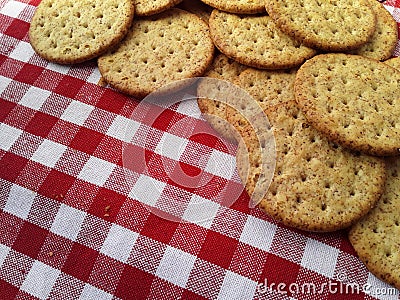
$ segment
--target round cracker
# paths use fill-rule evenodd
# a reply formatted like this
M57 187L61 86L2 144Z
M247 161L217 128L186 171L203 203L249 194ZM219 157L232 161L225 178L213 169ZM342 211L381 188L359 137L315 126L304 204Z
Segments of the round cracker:
M311 1L297 0L266 0L266 8L268 12L282 31L308 46L326 51L346 51L357 48L368 42L368 41L375 31L376 17L366 0L351 0L329 1L315 0Z
M214 47L209 33L207 24L195 15L181 9L173 8L160 14L153 16L136 20L125 39L118 48L105 54L98 59L98 65L101 74L110 85L126 94L141 98L165 85L178 80L200 76L204 73L213 60Z
M393 57L395 58L391 58L383 62L394 68L400 71L400 57Z
M213 9L213 8L207 5L201 1L199 0L183 0L179 6L181 8L195 14L208 24L211 13Z
M345 54L331 54L320 54L311 59L301 66L296 75L295 88L296 100L311 124L330 139L354 150L361 151L373 155L383 156L388 155L399 155L400 143L400 112L397 108L400 104L400 72L393 68L381 62L360 56Z
M107 0L103 1L97 0L92 1L86 0L79 1L67 0L56 1L54 0L42 0L38 6L32 18L29 30L29 37L31 45L37 54L47 60L62 64L68 64L79 63L96 57L104 53L111 47L117 44L123 39L130 27L134 14L133 2L130 0Z
M232 126L226 121L226 104L220 101L204 98L198 98L197 102L200 110L204 115L209 124L223 137L232 142L236 142L236 133L232 131ZM247 68L247 67L229 58L223 54L219 54L214 59L212 64L204 76L233 82L236 77ZM203 95L207 94L203 89L208 89L210 94L214 87L206 86L200 82L198 89L198 94ZM209 80L206 84L210 84Z
M271 124L275 138L276 152L276 166L273 179L268 191L257 191L264 194L259 205L267 214L289 226L304 230L326 232L342 229L352 225L367 213L376 203L383 191L385 177L384 164L381 159L365 155L357 155L329 142L325 137L309 125L304 115L294 102L288 102L267 108L266 113ZM242 137L244 142L239 145L237 156L237 162L239 174L246 187L247 192L254 197L256 183L263 180L260 175L265 165L271 164L260 159L260 150L254 134L248 131L243 133ZM266 131L258 133L257 139L263 140L263 136Z
M249 16L238 15L217 10L213 10L209 22L211 34L216 46L221 52L243 64L257 68L268 69L278 69L291 68L300 65L307 59L315 55L315 50L306 47L295 41L278 29L271 18L265 15Z
M370 40L366 44L355 50L351 52L351 53L379 60L385 60L390 58L396 46L398 39L398 33L397 24L393 17L389 12L383 5L383 4L375 0L370 0L369 3L372 9L376 16L376 28Z
M264 0L201 0L206 4L211 6L219 10L220 10L232 13L241 14L253 14L265 12L265 5Z
M148 16L160 13L182 2L182 0L134 0L135 11L137 16Z
M397 288L400 288L400 219L399 215L400 207L400 159L394 158L387 161L387 178L384 193L373 210L364 218L352 227L349 233L349 239L360 259L374 275Z

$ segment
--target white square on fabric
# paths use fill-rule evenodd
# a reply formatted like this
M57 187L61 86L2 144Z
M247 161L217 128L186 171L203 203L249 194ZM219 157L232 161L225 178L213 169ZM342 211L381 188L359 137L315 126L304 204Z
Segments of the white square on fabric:
M97 85L99 83L101 76L100 72L98 68L94 68L92 73L91 74L87 79L88 82L92 83Z
M217 176L230 180L232 178L235 172L236 168L236 158L231 155L217 150L213 150L209 158L206 166L205 171Z
M189 116L193 118L200 119L201 115L201 113L198 107L197 102L197 96L191 95L185 95L182 100L183 100L179 105L176 111L184 115L185 115Z
M185 149L188 143L188 140L171 134L166 132L162 135L162 136L156 148L155 149L155 153L159 154L161 155L172 159L178 161Z
M75 241L78 235L85 217L86 213L84 212L63 204L61 204L54 221L51 227L50 231L54 233L64 237L70 240Z
M26 292L40 299L47 299L52 289L55 284L57 278L61 272L61 271L45 264L39 261L35 261L32 266L24 282L22 283L21 290Z
M79 298L79 299L86 300L109 300L113 299L113 296L110 294L93 286L89 284L86 284L83 289Z
M31 86L24 95L20 101L19 104L33 109L35 110L39 110L42 106L46 100L51 94L51 92L32 86Z
M31 159L36 162L40 163L51 168L53 168L66 150L67 146L45 139L39 146L32 156Z
M10 78L2 76L0 76L0 96L3 92L11 82L12 80ZM1 34L0 36L1 38Z
M166 185L166 184L162 182L145 175L141 175L138 179L135 185L130 192L129 196L132 198L137 200L142 203L150 206L154 206L161 195Z
M2 265L11 249L11 248L5 245L1 244L0 245L0 269Z
M329 278L333 278L336 264L339 253L339 250L333 247L313 239L309 238L306 243L306 244L301 263L303 267L318 273L325 276Z
M58 73L64 74L64 75L68 73L71 67L69 66L71 65L65 65L49 62L46 68L50 70L54 71Z
M10 58L12 58L16 60L24 62L28 62L35 53L32 47L29 43L21 41L20 41L13 51L10 54Z
M22 11L23 11L26 6L27 5L23 3L18 1L8 1L1 10L0 13L11 17L13 18L17 18Z
M276 232L277 226L266 221L256 218L252 216L248 216L247 220L240 237L240 241L247 244L265 251L269 251L273 241L274 236Z
M216 216L220 207L220 205L210 200L204 198L197 195L193 195L183 215L183 220L196 224L205 228L210 229L214 219Z
M63 113L60 118L63 120L67 121L80 126L83 125L86 120L89 116L92 111L93 111L94 107L84 103L74 100L73 100Z
M121 140L125 142L130 142L138 129L140 125L139 123L135 121L119 115L117 115L108 129L107 133L106 134L117 139Z
M139 234L123 227L113 224L110 230L106 239L101 247L100 252L117 260L121 262L126 263L128 259L132 249L133 245L134 245Z
M380 300L397 300L399 297L399 290L388 284L388 283L384 282L371 273L369 273L368 276L366 285L363 286L363 292L364 292L369 295Z
M91 156L82 169L78 176L78 178L88 182L102 187L112 173L115 167L113 163Z
M0 149L7 151L8 151L17 140L22 135L23 131L17 128L8 125L4 123L3 123L1 124L0 125Z
M195 263L196 257L190 254L178 249L169 246L166 250L156 272L156 276L157 276L180 287L184 288L187 282L191 271Z
M28 216L35 198L36 193L23 187L17 185L13 185L10 190L7 201L3 210L20 218L26 220Z
M246 277L240 275L231 271L227 271L223 282L217 299L228 299L232 300L253 299L256 290L257 283Z

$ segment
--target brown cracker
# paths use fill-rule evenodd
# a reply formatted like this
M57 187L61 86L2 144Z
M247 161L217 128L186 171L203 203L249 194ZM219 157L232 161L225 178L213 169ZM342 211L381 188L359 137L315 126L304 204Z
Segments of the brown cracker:
M206 4L220 10L232 13L241 14L253 14L265 12L265 7L264 0L201 0Z
M381 3L376 0L369 0L369 4L376 16L376 28L370 40L366 44L355 50L351 52L351 53L379 60L385 60L390 58L396 46L398 39L398 33L397 24L393 17L385 7Z
M400 72L393 68L381 62L356 55L340 54L321 54L311 59L301 66L296 76L295 87L296 100L311 124L330 139L354 150L361 151L373 155L399 155L400 143L400 110L396 109L400 104Z
M182 0L134 0L135 11L137 16L148 16L160 13L182 2Z
M207 5L206 4L199 0L183 0L179 6L179 7L192 13L195 14L208 24L209 20L209 18L213 9L213 8Z
M211 63L213 58L214 46L210 37L207 24L195 15L180 9L173 8L160 14L153 16L136 20L126 38L117 49L106 54L98 59L98 65L101 74L110 85L127 94L137 97L143 97L161 87L175 81L202 75Z
M262 198L258 206L269 215L289 226L308 231L333 231L348 227L367 214L379 198L383 191L385 177L384 164L381 159L365 155L357 155L329 142L325 137L309 125L304 115L293 101L273 106L266 110L275 137L276 151L276 166L271 185L267 191L268 184L264 184L265 178L260 175L265 165L270 166L270 162L261 160L261 154L265 147L264 135L268 133L268 129L258 133L258 137L261 142L261 152L254 134L246 132L242 136L244 143L240 144L237 157L238 170L249 194L257 199ZM256 184L260 181L262 189L256 190ZM247 157L246 146L249 153Z
M65 0L56 1L54 0L42 0L38 6L31 21L29 32L29 36L30 42L34 50L43 58L50 61L62 64L70 64L82 62L97 57L106 51L111 47L117 44L123 39L130 27L134 14L133 2L130 0L119 1L115 0L107 0L103 1L97 0L92 1L86 0L81 1Z
M206 119L213 128L226 139L230 141L236 141L235 132L232 132L232 127L227 123L226 116L226 104L220 101L204 98L198 98L197 102L200 110L205 116ZM214 59L212 64L204 76L233 82L236 77L247 67L229 58L223 54L219 54ZM214 92L211 91L216 88L212 86L205 86L200 83L198 87L199 91L198 92L199 95L203 95ZM218 97L217 93L214 97ZM207 88L207 91L203 90Z
M393 57L395 58L391 58L383 62L394 68L400 71L400 57Z
M387 161L387 178L384 193L373 210L365 217L351 228L349 235L349 239L360 259L374 275L397 288L400 288L400 218L399 214L400 208L400 161L397 157Z
M298 0L266 0L266 8L269 14L274 20L280 29L297 40L310 47L324 50L325 51L346 51L357 48L366 43L374 33L376 21L375 15L366 0L336 0L332 1L314 0L310 1Z
M257 68L268 69L279 69L295 67L301 64L316 53L313 49L308 48L295 41L278 29L270 17L265 15L249 16L238 15L217 10L213 10L209 22L211 35L217 48L223 53L243 64Z

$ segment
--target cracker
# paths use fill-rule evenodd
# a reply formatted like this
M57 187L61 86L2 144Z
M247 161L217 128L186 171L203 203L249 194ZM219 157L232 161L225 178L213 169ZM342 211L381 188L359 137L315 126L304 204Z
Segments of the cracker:
M179 7L192 13L195 14L208 24L209 19L213 8L207 5L201 1L199 0L183 0L179 6Z
M399 214L400 208L400 160L396 158L388 160L387 167L387 179L384 193L373 210L364 218L352 227L349 233L349 239L360 259L374 275L397 288L400 288L400 220Z
M357 155L329 142L325 137L309 125L304 115L294 102L288 102L267 108L266 113L271 124L276 143L276 166L270 188L264 183L264 176L260 175L265 167L271 164L267 161L262 160L260 154L265 149L264 135L269 133L267 129L258 133L258 137L261 141L261 151L253 133L245 132L242 136L244 143L240 144L237 156L237 162L239 174L249 194L259 202L258 206L269 215L289 226L304 230L311 231L329 232L345 228L353 224L368 213L382 194L385 178L384 163L380 158L364 155ZM260 189L256 189L257 182L261 182Z
M160 13L180 3L183 0L134 0L135 12L137 16L148 16Z
M295 67L301 64L307 59L315 55L315 50L306 47L295 41L278 29L270 17L265 15L249 16L240 15L214 10L211 15L209 22L212 37L216 46L221 52L243 64L257 68L268 69L279 69Z
M294 89L294 85L297 69L279 70L264 70L249 68L240 74L234 82L234 83L248 92L258 104L263 111L272 106L287 102L291 102L295 101ZM245 99L238 99L239 103L236 104L237 109L230 106L227 110L227 119L236 129L239 133L250 129L247 127L252 126L249 121L244 116L250 117L258 113L259 109L254 105L249 105Z
M373 155L383 156L388 155L399 155L400 143L400 112L397 108L400 104L400 72L393 68L381 62L360 56L345 54L321 54L311 59L301 66L296 76L295 87L296 100L305 114L310 123L321 132L328 136L331 140L357 151L361 151Z
M376 28L370 40L364 45L360 48L353 51L351 53L379 60L385 60L390 58L396 46L398 39L398 33L397 24L393 17L385 7L379 2L375 0L370 0L369 3L373 11L376 16Z
M83 1L63 0L59 1L51 0L42 0L38 6L31 20L29 31L29 37L31 45L37 54L46 60L62 64L69 64L78 63L92 59L106 52L110 47L114 46L123 39L130 27L134 14L133 1L127 0Z
M376 19L375 15L366 0L339 0L329 1L315 0L311 1L297 0L266 0L266 8L268 12L280 29L297 40L310 47L328 51L346 51L357 48L368 42L375 30Z
M160 14L153 16L136 20L126 38L118 48L105 54L98 59L99 72L109 84L122 92L135 97L143 97L161 87L175 81L202 75L211 63L213 58L214 47L209 33L207 24L195 15L181 9L173 8Z
M206 119L209 123L221 136L230 141L235 142L236 140L234 131L232 131L232 126L226 121L226 104L220 101L204 98L198 98L197 102L200 110L204 115ZM247 67L229 58L223 54L219 54L214 59L212 64L204 76L232 82L241 72L247 68ZM198 87L198 95L205 95L207 92L203 89L207 89L208 93L216 87L210 86L206 86L200 83ZM217 99L217 95L215 95L215 99Z
M241 14L252 14L261 13L265 12L265 5L264 0L200 0L209 5L220 10L232 13Z
M394 68L400 71L400 57L393 57L395 58L391 58L383 62Z

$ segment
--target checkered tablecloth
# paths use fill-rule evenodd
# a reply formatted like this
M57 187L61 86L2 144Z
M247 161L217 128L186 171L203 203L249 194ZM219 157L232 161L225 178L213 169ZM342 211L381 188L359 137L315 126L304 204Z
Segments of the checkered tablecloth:
M276 222L257 209L249 207L249 197L243 190L235 168L235 147L214 134L202 117L190 93L183 94L182 102L166 107L143 103L97 84L100 77L95 61L73 66L62 66L46 62L35 54L30 45L27 34L29 23L39 0L0 0L0 299L306 299L399 299L399 292L370 274L357 258L343 231L329 234L306 233L288 228ZM400 24L400 0L385 2L386 6ZM394 55L400 55L400 43Z

